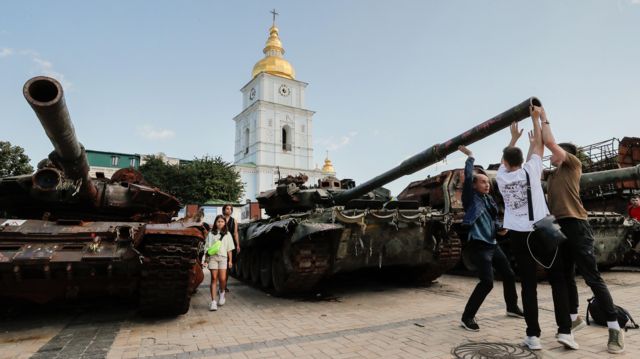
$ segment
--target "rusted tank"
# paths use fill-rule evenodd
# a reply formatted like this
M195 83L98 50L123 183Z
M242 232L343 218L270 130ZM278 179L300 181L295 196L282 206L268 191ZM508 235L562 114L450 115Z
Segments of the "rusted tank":
M275 189L261 193L257 199L261 207L270 218L240 225L241 253L238 260L237 275L265 289L273 286L275 294L283 294L312 290L322 279L334 274L366 268L401 268L404 276L410 276L422 282L430 282L457 263L460 256L460 243L457 232L451 225L453 218L450 213L420 205L417 201L405 201L391 200L390 194L382 186L398 178L415 172L439 161L456 150L458 146L471 144L529 116L530 104L541 105L537 98L530 99L441 144L437 144L406 160L396 167L356 187L352 180L329 177L321 180L314 187L305 187L303 178L289 178L278 181Z
M78 142L65 102L60 83L49 77L35 77L25 83L24 96L35 112L54 148L48 159L41 161L35 174L0 179L0 218L0 248L0 296L18 298L41 302L84 295L139 295L139 310L145 314L180 314L188 312L191 295L204 277L197 260L204 244L205 230L199 223L169 222L181 206L176 198L146 184L140 174L133 169L123 169L115 173L111 180L89 178L89 167L83 146Z
M397 197L402 200L417 200L423 206L430 206L452 216L452 225L460 234L464 244L466 237L465 230L462 225L462 220L464 213L461 197L464 180L464 169L458 169L444 171L438 175L423 180L410 183ZM588 220L594 232L595 241L594 245L595 255L599 266L605 268L624 263L634 245L633 238L635 229L638 225L629 220L619 213L607 211L593 211L588 208ZM616 187L625 183L631 183L640 180L640 166L621 168L584 173L581 178L580 185L582 193L588 193L594 189L607 187L612 185ZM476 166L475 172L487 175L492 181L491 193L499 207L499 218L503 215L503 202L495 182L496 170L484 170L481 166ZM508 254L508 242L503 242L503 247Z

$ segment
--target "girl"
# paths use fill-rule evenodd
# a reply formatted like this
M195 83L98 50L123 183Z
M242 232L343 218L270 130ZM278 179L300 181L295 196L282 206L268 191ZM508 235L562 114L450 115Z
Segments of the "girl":
M217 215L214 221L213 228L207 237L207 242L205 246L206 254L206 260L208 263L208 267L211 273L211 283L210 287L212 300L210 306L210 311L216 311L218 305L225 305L225 295L224 291L219 292L219 297L217 303L215 299L217 281L220 280L220 288L226 288L226 275L227 267L231 268L233 264L232 261L232 252L235 248L231 235L227 229L226 221L223 215ZM209 255L209 248L213 247L217 241L221 241L218 251L214 255Z

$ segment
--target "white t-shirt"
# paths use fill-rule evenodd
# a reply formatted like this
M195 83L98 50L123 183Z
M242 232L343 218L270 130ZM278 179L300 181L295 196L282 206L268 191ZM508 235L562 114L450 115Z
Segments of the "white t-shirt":
M532 225L549 214L544 195L541 183L541 176L543 167L541 157L534 153L529 160L519 169L508 173L503 164L499 167L496 179L499 189L503 197L505 206L504 222L503 227L507 229L524 232L533 231ZM527 192L527 183L525 169L529 175L531 187L533 214L533 221L529 220Z
M217 255L227 257L227 252L236 249L231 235L228 231L222 238L222 243ZM221 234L214 234L211 230L207 237L205 246L205 250L213 245L214 241L220 240Z

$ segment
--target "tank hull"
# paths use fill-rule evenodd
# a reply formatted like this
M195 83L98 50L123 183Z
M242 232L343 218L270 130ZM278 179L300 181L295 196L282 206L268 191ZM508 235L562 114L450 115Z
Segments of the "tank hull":
M140 299L140 309L143 313L154 314L160 313L181 314L188 310L191 295L204 277L197 258L204 241L203 229L198 226L181 223L151 224L140 222L86 222L66 220L55 221L8 219L0 219L0 296L27 300L42 303L57 299L63 299L83 296L110 295L127 296L138 295Z
M276 294L283 295L313 290L321 280L336 274L368 268L403 268L405 275L414 277L422 282L431 282L458 262L460 255L460 244L454 234L443 235L447 230L447 217L424 208L412 210L374 210L354 209L346 210L342 207L333 207L267 220L256 221L240 225L240 238L242 250L238 260L238 277L251 282L264 289L273 288Z

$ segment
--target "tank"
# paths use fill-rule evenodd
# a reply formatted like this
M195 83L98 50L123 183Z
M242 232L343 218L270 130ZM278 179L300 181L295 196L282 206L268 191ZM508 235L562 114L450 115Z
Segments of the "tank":
M464 213L461 198L464 181L464 169L459 168L442 172L438 175L423 180L410 183L397 197L401 200L417 200L421 206L429 206L451 216L452 220L452 225L461 237L464 245L467 233L462 225ZM594 251L598 265L602 268L606 268L625 263L634 244L633 238L638 226L620 213L608 211L593 211L588 208L588 220L594 232ZM580 185L582 193L591 193L595 189L612 186L617 187L640 180L640 165L633 167L621 168L584 173L581 178ZM499 217L503 216L503 202L495 181L496 171L484 169L477 165L475 171L487 175L492 181L491 193L499 207ZM509 255L508 241L500 241L504 238L498 238L505 251ZM470 262L463 256L464 266L471 270Z
M322 279L338 273L370 268L395 268L401 270L401 275L425 283L433 281L458 262L461 250L457 232L451 225L453 217L448 213L426 206L420 206L418 202L392 200L389 192L382 187L389 182L437 163L456 150L458 146L471 144L529 116L529 105L540 105L540 101L533 97L443 143L434 145L404 161L399 165L357 186L352 180L327 177L312 186L306 186L304 175L278 180L275 189L261 193L256 199L269 218L241 224L239 232L242 250L237 261L237 276L265 289L273 287L273 292L280 295L314 290Z
M198 259L203 250L206 232L200 223L170 221L182 206L176 198L146 184L140 173L131 168L118 170L110 180L90 178L88 161L83 146L78 142L64 99L62 86L56 80L46 77L34 77L24 84L24 96L35 112L54 149L46 160L41 161L35 174L0 179L0 218L0 248L0 296L24 299L42 303L57 299L103 295L139 296L139 311L144 314L182 314L188 312L191 295L204 277Z

